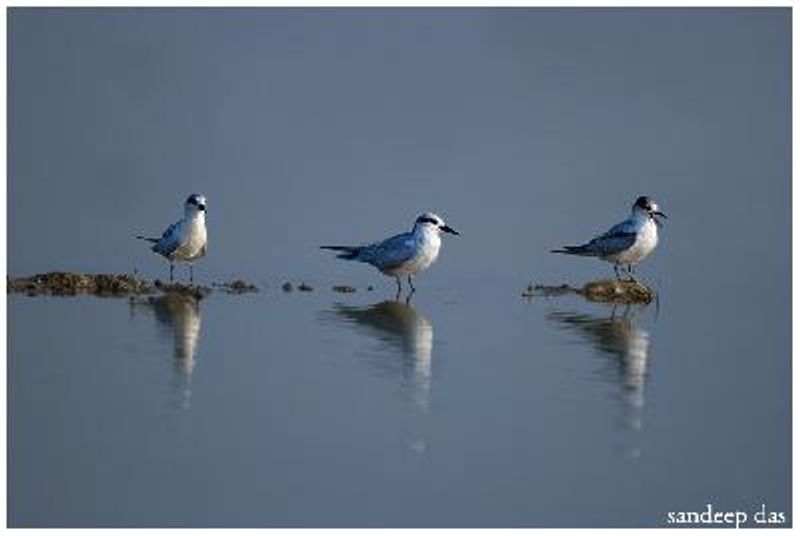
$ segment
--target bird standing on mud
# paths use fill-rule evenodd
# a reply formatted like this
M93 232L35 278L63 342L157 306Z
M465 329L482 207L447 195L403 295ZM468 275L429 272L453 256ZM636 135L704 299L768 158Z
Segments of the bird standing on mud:
M644 260L656 247L658 243L658 227L663 224L655 217L659 216L667 219L666 215L659 211L658 205L651 197L641 196L633 204L631 217L614 226L605 233L582 245L576 246L568 246L550 252L572 255L594 257L613 263L616 276L620 280L619 269L620 265L627 266L626 272L631 281L637 281L633 274L634 266Z
M170 263L170 283L173 279L174 261L188 263L190 271L190 282L193 282L193 262L206 254L207 246L207 235L205 218L206 212L206 198L200 194L192 194L187 199L184 205L184 218L169 226L164 232L160 238L150 238L142 236L136 237L154 243L151 249L168 259Z
M362 262L372 265L384 274L396 278L399 294L402 289L401 277L406 277L412 293L416 290L411 277L432 265L438 258L441 245L441 234L446 233L459 235L459 233L447 225L442 218L431 212L426 212L419 216L410 232L397 235L380 242L362 246L321 246L321 248L341 252L337 258Z

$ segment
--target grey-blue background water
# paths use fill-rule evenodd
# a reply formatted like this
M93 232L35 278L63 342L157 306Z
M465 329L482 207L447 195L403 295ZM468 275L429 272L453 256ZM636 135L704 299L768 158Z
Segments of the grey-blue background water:
M203 283L242 277L264 287L260 294L130 305L125 299L8 297L8 513L11 526L93 525L330 526L662 526L670 510L770 510L790 512L791 457L790 370L790 10L770 9L239 10L13 9L9 13L8 269L13 276L45 271L128 272L163 278L168 266L131 235L158 232L180 215L183 198L195 190L209 197L210 250L194 272ZM530 281L579 284L612 273L601 262L550 255L548 249L590 237L624 217L638 194L653 195L669 217L659 249L639 271L659 291L659 306L616 309L571 298L525 301L518 294ZM368 268L334 260L316 245L377 239L407 229L422 210L437 210L463 235L446 241L440 261L421 277L410 305L393 302L393 282ZM309 282L315 292L283 294L285 280ZM330 291L332 284L353 284L360 292L346 296Z

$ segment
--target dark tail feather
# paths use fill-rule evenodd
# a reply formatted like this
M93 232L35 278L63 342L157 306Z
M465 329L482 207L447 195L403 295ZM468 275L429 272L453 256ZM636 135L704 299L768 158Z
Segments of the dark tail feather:
M135 238L143 240L150 242L155 243L159 242L160 239L156 238L152 238L139 235L138 234Z
M320 249L330 250L335 251L342 252L336 257L338 258L348 260L353 260L357 258L362 248L361 247L341 246L320 246Z
M585 246L564 246L564 249L559 249L551 250L551 253L557 253L571 255L588 255L590 254L587 250Z

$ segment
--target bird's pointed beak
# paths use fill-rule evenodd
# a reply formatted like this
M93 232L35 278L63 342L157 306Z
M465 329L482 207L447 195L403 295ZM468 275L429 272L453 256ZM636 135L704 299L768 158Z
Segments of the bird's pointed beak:
M664 219L668 219L667 216L667 215L660 211L656 211L652 213L655 216L660 216L664 218Z
M441 230L446 233L452 234L458 236L460 235L460 233L454 229L446 225L442 227L441 226Z

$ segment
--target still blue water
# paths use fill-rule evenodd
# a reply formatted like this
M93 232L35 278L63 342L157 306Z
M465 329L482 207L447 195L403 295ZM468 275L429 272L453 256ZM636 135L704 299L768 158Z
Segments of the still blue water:
M742 311L695 305L689 315L662 290L659 304L632 307L589 304L578 297L525 300L509 285L422 288L409 302L393 300L391 282L373 291L340 296L321 284L314 292L286 294L275 288L239 297L216 294L200 302L166 297L152 304L131 304L125 299L11 297L10 302L10 520L13 525L453 526L663 525L667 511L702 510L708 501L721 509L789 508L789 386L782 336L767 319L751 318L753 329L725 330L730 321L741 325Z

